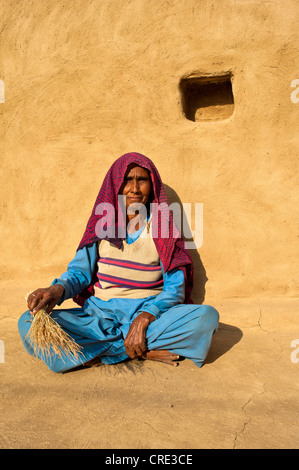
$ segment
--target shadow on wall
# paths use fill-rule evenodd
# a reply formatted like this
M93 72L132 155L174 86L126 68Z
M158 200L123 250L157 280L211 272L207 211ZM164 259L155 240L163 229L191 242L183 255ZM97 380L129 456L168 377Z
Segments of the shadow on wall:
M237 327L219 322L219 327L213 338L210 350L204 364L212 363L224 354L228 352L234 345L240 341L243 335L242 331ZM205 286L208 279L203 263L197 250L194 249L189 251L194 264L194 286L192 295L192 299L195 304L203 304L205 297ZM181 214L183 214L183 208L181 200L175 191L170 187L164 184L165 189L169 204L175 202L179 204L181 208Z
M203 304L205 297L205 285L208 280L205 269L202 262L199 254L197 250L193 249L189 251L193 261L194 265L194 286L192 296L192 300L197 304ZM170 205L175 202L179 204L181 208L181 214L183 214L183 206L181 201L179 197L175 191L170 187L168 185L164 184L165 191Z

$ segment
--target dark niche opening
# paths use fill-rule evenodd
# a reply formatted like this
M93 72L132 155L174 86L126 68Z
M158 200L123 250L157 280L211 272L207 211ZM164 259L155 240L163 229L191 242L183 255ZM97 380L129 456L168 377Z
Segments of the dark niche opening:
M195 122L202 121L217 121L226 119L232 115L234 108L234 100L230 73L225 75L204 77L197 77L183 78L180 83L180 87L183 111L187 119Z

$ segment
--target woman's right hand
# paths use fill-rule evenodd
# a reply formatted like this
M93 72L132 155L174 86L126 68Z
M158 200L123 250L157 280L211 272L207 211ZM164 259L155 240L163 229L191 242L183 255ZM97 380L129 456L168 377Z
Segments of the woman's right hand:
M41 309L46 307L46 312L50 314L57 303L60 299L64 292L64 287L59 284L54 285L49 286L51 287L37 289L28 296L27 303L29 310L34 315Z

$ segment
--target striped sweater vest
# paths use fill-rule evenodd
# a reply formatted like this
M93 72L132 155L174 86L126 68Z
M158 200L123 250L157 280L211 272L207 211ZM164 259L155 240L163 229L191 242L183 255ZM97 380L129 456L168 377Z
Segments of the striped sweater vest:
M159 294L163 289L163 279L159 256L152 236L150 223L148 223L137 240L130 244L124 241L121 250L111 243L105 240L101 240L99 244L98 279L94 287L94 295L103 300L108 300L112 298L146 298L146 297Z

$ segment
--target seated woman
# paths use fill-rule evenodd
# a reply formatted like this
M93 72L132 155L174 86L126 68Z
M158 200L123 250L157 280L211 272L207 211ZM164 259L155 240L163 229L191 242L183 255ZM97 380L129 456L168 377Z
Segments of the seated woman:
M53 372L64 372L85 363L89 363L96 359L106 364L113 364L129 359L139 358L158 361L176 366L180 357L191 359L197 366L201 367L209 350L213 333L218 328L219 314L213 307L206 305L193 305L191 298L193 283L193 267L191 258L180 235L170 230L166 238L162 230L174 226L171 211L168 219L150 210L157 204L168 203L159 173L150 159L138 153L128 153L116 160L106 175L75 257L69 264L66 272L52 282L51 286L35 290L28 298L28 309L18 321L19 332L25 348L30 354L34 355L34 348L27 336L30 326L30 318L42 308L47 306L47 311L82 348L83 356L76 362L63 355L48 359L38 355ZM61 309L52 309L71 297L81 308ZM146 208L144 218L140 217L143 210L129 211L135 205ZM120 196L126 201L121 211Z

